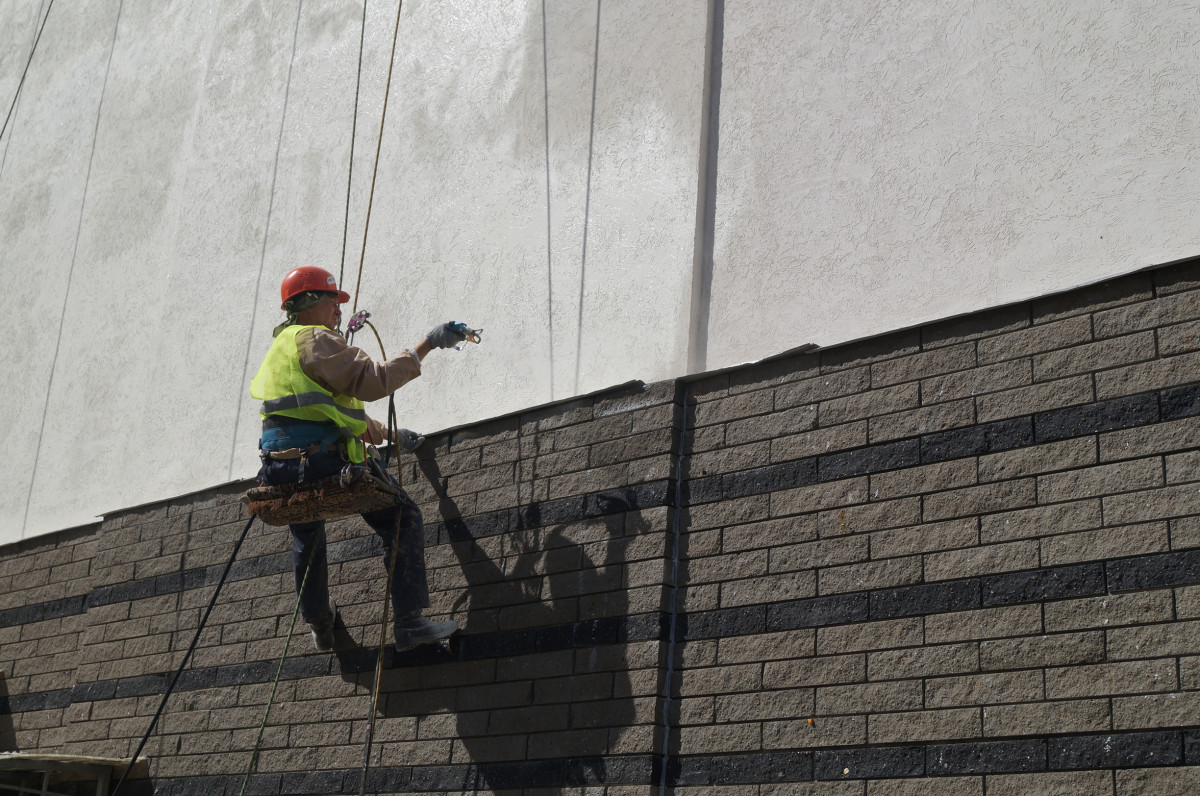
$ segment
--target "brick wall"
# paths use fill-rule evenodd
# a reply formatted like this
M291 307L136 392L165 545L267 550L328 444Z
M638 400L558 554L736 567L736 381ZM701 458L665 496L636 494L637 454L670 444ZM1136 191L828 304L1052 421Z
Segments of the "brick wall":
M1187 794L1200 792L1200 399L1200 263L1139 272L1104 284L847 345L781 358L688 381L631 385L436 436L403 463L406 485L425 513L434 616L454 616L465 628L450 646L387 656L368 793L644 793L727 794ZM0 744L9 749L128 756L143 733L246 522L235 484L0 550ZM147 753L146 793L237 793L259 730L294 607L286 530L254 525ZM357 793L385 574L372 533L357 519L330 523L331 583L345 622L338 654L316 654L306 635L294 638L269 717L252 793Z

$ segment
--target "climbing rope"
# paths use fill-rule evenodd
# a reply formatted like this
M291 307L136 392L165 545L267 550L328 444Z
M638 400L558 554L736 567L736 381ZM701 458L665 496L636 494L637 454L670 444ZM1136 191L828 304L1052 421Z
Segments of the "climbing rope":
M45 14L43 17L28 58L3 124L0 128L0 139L2 139L12 117L13 113L27 74L53 5L54 0L50 0L47 6Z
M152 734L167 702L192 656L223 586L240 549L257 516L252 515L249 519L234 547L232 554L226 564L186 653L164 693L152 720L111 795L117 796L139 757L145 745Z
M369 194L360 258L352 308L352 312L356 311L365 255L375 188L389 97L403 0L399 0L398 4L384 97L381 115L381 120L373 168L372 179Z
M360 91L367 10L367 0L363 1L362 23L360 29L360 43L358 55L358 65L356 75L356 83L349 157L343 236L338 282L339 286L344 284L344 268L347 243L353 169L357 119Z

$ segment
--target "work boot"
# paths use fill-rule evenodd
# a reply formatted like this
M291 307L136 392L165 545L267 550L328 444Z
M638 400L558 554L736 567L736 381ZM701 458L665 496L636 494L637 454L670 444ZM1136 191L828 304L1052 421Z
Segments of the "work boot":
M328 619L310 623L312 639L318 651L326 652L332 650L335 645L335 626L338 615L337 606L331 597L329 601L330 615Z
M435 642L448 637L458 630L458 625L454 620L440 621L432 621L422 616L420 610L398 615L394 624L395 650L401 652L412 649L420 645Z

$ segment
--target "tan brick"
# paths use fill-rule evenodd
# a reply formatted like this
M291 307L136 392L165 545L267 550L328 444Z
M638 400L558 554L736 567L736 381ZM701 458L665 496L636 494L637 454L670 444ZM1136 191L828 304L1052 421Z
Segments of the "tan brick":
M694 454L689 460L691 477L699 477L750 469L761 466L769 460L771 443L766 440L758 442Z
M914 408L919 405L918 385L914 383L905 383L898 386L876 389L850 396L823 401L817 407L821 425L834 425L860 419Z
M1072 771L1062 772L1023 774L991 775L986 777L988 796L1078 796L1111 796L1113 791L1112 786L1112 774L1108 771Z
M1039 542L1032 540L1021 540L1013 542L928 554L924 556L924 573L926 582L1035 568L1039 566Z
M1179 688L1174 660L1168 659L1152 660L1046 669L1046 695L1048 699L1058 699L1172 691Z
M869 542L866 536L843 536L812 542L775 548L770 551L769 571L774 572L788 572L797 570L831 566L866 560L869 556Z
M1170 520L1169 524L1172 550L1177 550L1200 547L1200 517L1184 517Z
M1021 477L1096 464L1097 452L1095 437L1081 437L1052 443L1033 446L979 457L979 479L981 483Z
M864 366L821 375L777 387L775 391L775 406L780 409L801 405L813 404L822 401L866 391L870 386L870 367Z
M1047 602L1044 607L1046 630L1052 632L1108 627L1168 621L1172 618L1172 595L1170 590L1158 590L1061 601Z
M1163 356L1167 357L1200 349L1200 320L1184 323L1157 329L1156 332L1159 352Z
M1032 380L1031 361L1026 358L927 379L921 382L922 403L926 405L991 393L1031 384Z
M775 690L717 696L715 706L717 723L771 720L782 719L811 714L814 708L814 688L794 688L785 690Z
M1041 504L1126 492L1163 485L1163 465L1160 456L1142 459L1040 476L1037 479L1038 499Z
M920 681L892 681L888 682L833 686L825 686L816 688L816 711L818 715L828 715L885 712L917 709L921 707L922 697L922 685Z
M1095 400L1091 375L1083 375L980 396L976 398L978 422L982 423L1087 403Z
M1200 471L1200 451L1191 451L1184 453L1165 456L1166 484L1178 484L1197 480L1197 475Z
M738 499L717 501L711 503L688 507L689 519L688 526L693 532L708 529L759 521L767 519L769 512L769 494L760 494Z
M1033 637L982 641L980 647L980 666L984 671L1099 662L1104 659L1104 633L1099 631L1092 632L1066 633Z
M974 424L975 412L974 400L968 398L959 401L942 403L890 414L872 417L869 421L869 437L872 444L967 426Z
M1174 591L1175 601L1176 619L1195 619L1200 618L1200 586L1180 587ZM1172 618L1168 616L1166 619Z
M1062 348L1088 342L1092 339L1090 317L1080 316L1043 324L979 340L979 364L984 365Z
M789 749L853 745L866 743L866 717L861 715L832 717L811 717L763 723L763 749Z
M863 477L775 492L771 496L771 517L825 510L840 506L867 502L867 478Z
M870 536L870 549L874 558L888 558L976 546L979 542L979 518L961 518L938 523L918 525L875 533Z
M884 649L906 646L917 646L922 644L922 619L917 617L873 622L817 628L817 653L821 655Z
M1189 418L1111 432L1099 435L1100 451L1100 461L1106 462L1190 449L1200 446L1200 417Z
M868 673L870 681L927 677L974 672L979 670L978 644L965 643L873 652L868 655Z
M868 720L868 739L871 744L894 743L904 743L939 740L952 740L982 737L980 709L976 708L959 708L944 710L929 710L871 715Z
M816 427L818 419L817 407L813 405L806 405L729 423L726 428L726 444L732 446L806 432Z
M721 666L707 668L695 668L684 673L680 679L679 694L683 697L754 691L761 687L761 665L757 663Z
M1086 500L988 515L981 518L981 542L988 543L1024 538L1031 538L1102 527L1102 509L1100 500Z
M728 527L713 537L719 541L711 553L737 553L807 541L817 538L817 524L814 515L801 515ZM686 552L690 558L702 549L696 545L697 535L690 535Z
M1163 727L1177 727L1193 725L1200 709L1200 691L1187 691L1125 697L1116 697L1112 699L1113 711L1113 729L1118 730Z
M998 482L933 494L925 497L923 507L923 519L928 522L978 514L999 512L1034 505L1037 500L1034 478Z
M1179 670L1180 688L1184 690L1193 691L1200 689L1200 656L1191 656L1179 658Z
M1122 365L1153 359L1156 355L1154 333L1149 331L1143 333L1124 336L1050 352L1033 358L1034 381L1043 381L1078 374L1098 371Z
M879 362L870 366L872 387L882 387L945 373L964 370L975 366L975 343L963 343Z
M1200 317L1200 301L1196 292L1185 292L1096 313L1094 318L1096 338L1104 338L1144 330L1190 320Z
M930 615L925 618L925 641L930 644L1040 634L1042 630L1042 617L1039 605L1028 604Z
M1040 670L1015 671L931 679L926 681L925 704L927 708L940 708L970 705L988 705L1037 700L1044 698L1043 676Z
M1200 352L1195 352L1124 367L1096 374L1096 392L1098 400L1105 400L1110 398L1166 388L1193 382L1200 366Z
M757 722L739 724L729 724L679 728L679 741L682 747L695 754L719 753L724 754L739 752L757 751L762 747L761 724Z
M1063 733L1104 731L1110 729L1111 719L1108 699L1092 699L991 706L983 707L983 727L985 736L1038 735Z
M1103 503L1105 522L1109 525L1121 525L1200 513L1200 485L1194 483L1105 497Z
M716 661L723 665L790 659L815 655L815 629L801 629L781 632L720 638L716 653Z
M770 462L774 463L834 452L867 444L867 420L858 421L774 438L770 442Z
M872 501L884 500L926 493L935 490L967 486L977 483L975 459L966 459L914 467L890 472L875 474L870 477L870 492Z
M867 781L867 796L983 796L983 777L944 777L934 778L925 777L912 779L884 779Z
M1121 660L1172 655L1183 655L1200 654L1200 621L1193 620L1137 627L1114 628L1106 631L1108 642L1108 655L1111 660Z
M791 572L723 582L720 586L720 603L721 608L770 603L775 601L800 599L815 596L817 580L816 571Z
M816 515L816 527L821 537L830 537L861 533L907 525L914 525L920 522L921 505L919 497L908 497L902 499L878 502L832 510Z
M866 681L866 656L862 654L850 654L767 662L764 667L763 678L763 686L770 689L800 686L809 686L856 683Z
M824 595L893 587L918 583L921 579L921 561L919 555L905 558L885 559L818 570L818 593Z
M1156 523L1150 523L1054 536L1042 540L1042 565L1049 566L1086 561L1100 560L1167 551L1170 547L1167 523L1161 521Z
M1200 767L1194 766L1183 767L1116 770L1115 774L1116 778L1116 796L1145 796L1149 794L1156 796L1192 796L1200 790Z

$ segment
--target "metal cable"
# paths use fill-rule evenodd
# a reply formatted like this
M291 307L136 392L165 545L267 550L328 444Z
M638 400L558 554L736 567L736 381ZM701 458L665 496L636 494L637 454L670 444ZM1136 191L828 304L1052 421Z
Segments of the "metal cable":
M352 118L352 131L349 156L343 236L338 283L339 287L344 284L344 269L348 232L348 226L351 198L351 189L353 169L357 119L360 91L367 10L367 0L364 0L360 37L354 106L354 110Z
M370 188L358 271L352 308L352 313L356 311L368 235L382 141L385 123L397 41L403 1L398 2L389 66L381 115L381 120Z
M284 648L279 661L266 707L262 719L250 762L239 791L239 796L244 796L251 776L255 769L259 758L267 720L276 694L282 671L290 646L297 618L300 612L302 597L312 566L312 560L315 553L315 547L310 550L304 575L299 589Z
M253 514L249 519L234 547L232 554L226 564L212 596L196 630L194 637L184 657L176 671L162 698L151 722L112 793L117 796L151 735L162 713L166 703L192 656L218 597L250 528L257 517Z
M23 70L11 103L2 126L0 126L0 138L2 138L13 115L16 104L19 97L28 72L39 42L46 25L54 0L50 0L48 4L36 37L33 44L26 64Z

